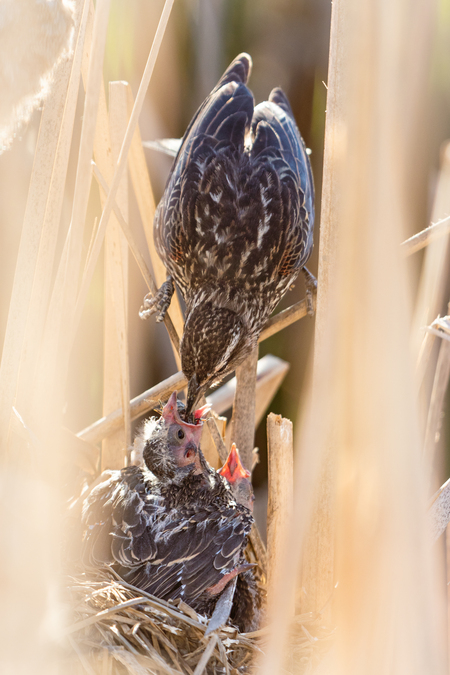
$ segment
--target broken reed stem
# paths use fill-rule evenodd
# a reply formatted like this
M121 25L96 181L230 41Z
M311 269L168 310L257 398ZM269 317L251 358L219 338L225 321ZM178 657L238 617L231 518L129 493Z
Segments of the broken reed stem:
M286 539L288 531L288 525L292 518L293 510L293 426L291 421L280 416L270 413L267 418L267 425L268 481L267 534L267 573L268 607L274 606L274 594L277 587L277 581L283 558L287 552L288 544ZM292 614L295 609L293 593Z
M405 256L411 255L426 247L432 242L442 237L450 232L450 216L440 220L437 222L432 224L420 232L410 237L401 244L401 248Z
M236 370L236 378L237 382L231 422L231 438L238 448L240 453L243 465L250 471L252 467L252 460L254 444L255 422L256 375L258 358L258 347L256 347L240 366Z

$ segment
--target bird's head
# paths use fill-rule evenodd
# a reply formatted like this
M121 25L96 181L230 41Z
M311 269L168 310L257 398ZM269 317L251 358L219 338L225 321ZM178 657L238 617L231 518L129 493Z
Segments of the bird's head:
M223 467L217 472L228 481L232 492L236 502L243 505L253 512L254 495L251 480L251 472L245 469L241 462L239 452L235 444L233 443L227 459Z
M182 420L178 408L177 395L174 391L162 409L161 418L158 424L145 440L145 445L143 456L146 466L159 478L173 478L179 469L185 468L187 472L202 473L200 458L200 441L203 425L202 416L207 412L208 406L204 406L194 413L195 424L190 424Z
M236 368L253 348L255 341L241 317L234 311L224 307L216 307L209 302L198 306L188 314L181 343L181 353L182 369L188 380L188 389L186 411L186 419L188 419L198 400L212 385L217 383L227 374Z

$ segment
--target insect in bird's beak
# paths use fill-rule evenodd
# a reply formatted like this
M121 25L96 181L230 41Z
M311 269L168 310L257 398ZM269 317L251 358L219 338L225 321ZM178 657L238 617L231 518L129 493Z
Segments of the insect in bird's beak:
M207 403L206 404L198 409L194 412L194 417L195 423L197 423L203 419L204 419L208 412L212 409L212 405Z

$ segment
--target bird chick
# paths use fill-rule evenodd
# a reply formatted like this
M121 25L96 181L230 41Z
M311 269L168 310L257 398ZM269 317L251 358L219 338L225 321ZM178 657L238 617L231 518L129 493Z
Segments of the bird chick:
M145 532L155 514L159 512L164 501L160 489L169 482L178 483L187 475L202 472L202 466L199 460L199 446L203 423L202 418L205 406L194 413L195 424L189 424L181 419L177 407L177 397L175 391L162 409L160 419L153 417L146 421L138 435L138 443L143 460L143 466L130 466L120 470L108 470L103 472L99 483L90 491L83 504L82 518L84 529L82 558L85 564L95 566L114 563L117 559L117 551L121 551L119 557L129 555L133 557L145 556L150 541ZM126 555L122 550L125 538Z
M255 576L255 571L253 567L238 576L237 583L230 615L231 621L238 627L241 632L246 632L258 630L261 618L262 597ZM230 485L233 494L237 502L244 505L253 513L254 495L251 480L251 473L245 469L241 462L239 452L233 442L228 458L224 465L218 472ZM241 554L241 562L245 561L243 548Z
M254 495L251 480L251 472L244 468L240 459L240 454L234 442L231 447L229 455L224 465L218 472L230 485L233 494L237 502L247 507L253 513Z
M140 314L143 319L157 310L157 321L163 319L176 283L186 301L186 320L181 345L182 368L188 380L187 417L207 389L235 369L256 345L261 330L283 295L292 285L300 270L304 271L310 313L315 280L305 267L313 246L314 204L313 178L307 153L288 101L281 89L273 89L268 100L255 107L252 93L246 85L251 68L251 57L244 53L234 60L194 116L183 138L155 216L155 243L169 276L155 297L145 299Z
M126 581L165 600L180 598L198 611L210 617L218 598L231 579L248 571L252 566L242 556L253 521L251 510L236 501L227 479L208 465L198 448L201 470L198 474L196 462L185 465L184 453L180 452L177 443L155 443L147 438L144 453L145 467L129 467L119 472L110 472L105 482L95 488L85 502L84 519L86 529L84 563L90 565L109 565ZM166 438L172 439L171 426L186 428L179 424L176 400L172 399L171 406L165 406L163 412L169 425ZM237 483L242 472L234 460L230 458L226 464L232 483ZM180 465L166 457L162 459L158 455L177 457ZM155 467L159 478L152 473Z
M210 408L206 405L196 411L194 415L194 424L190 424L181 419L176 392L173 392L162 410L160 419L151 418L145 422L138 437L138 442L141 446L143 459L147 468L159 479L172 479L183 474L177 470L183 467L189 467L190 472L195 465L194 472L199 474L202 470L198 449L199 449L202 430L201 416Z

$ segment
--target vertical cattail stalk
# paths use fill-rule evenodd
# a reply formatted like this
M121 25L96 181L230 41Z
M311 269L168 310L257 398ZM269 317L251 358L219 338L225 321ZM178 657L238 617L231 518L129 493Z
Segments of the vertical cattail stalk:
M103 412L105 416L120 406L124 412L124 428L102 442L102 468L121 468L125 465L127 448L131 447L130 394L128 338L128 244L116 218L112 215L105 238L105 311L104 334L104 369ZM110 85L109 100L110 105L109 118L112 156L111 169L118 155L128 121L126 84L113 81ZM128 219L128 188L126 173L117 193L116 202L123 215Z
M426 47L409 51L412 21L427 3L391 3L386 0L340 0L333 4L327 111L323 214L317 306L318 331L313 373L313 390L303 428L295 485L295 509L290 551L278 589L279 604L274 613L274 628L262 670L263 675L281 672L287 648L287 599L293 590L296 567L294 560L308 529L308 516L314 508L313 524L303 558L318 561L301 580L303 592L314 597L315 610L320 612L328 599L333 598L331 619L337 624L336 643L322 667L324 672L349 675L443 673L437 626L440 621L425 514L425 472L422 464L412 365L408 348L410 323L406 269L400 251L406 215L407 165L411 130L405 122L405 111L412 98L404 72L422 72L420 61L427 58ZM339 585L333 596L334 581Z
M267 574L268 604L269 608L275 604L274 594L277 587L277 577L280 573L281 566L280 562L289 550L287 537L293 513L293 429L291 421L280 416L270 413L267 419L268 457L268 496L267 519ZM291 595L292 603L291 610L294 611L294 595Z

